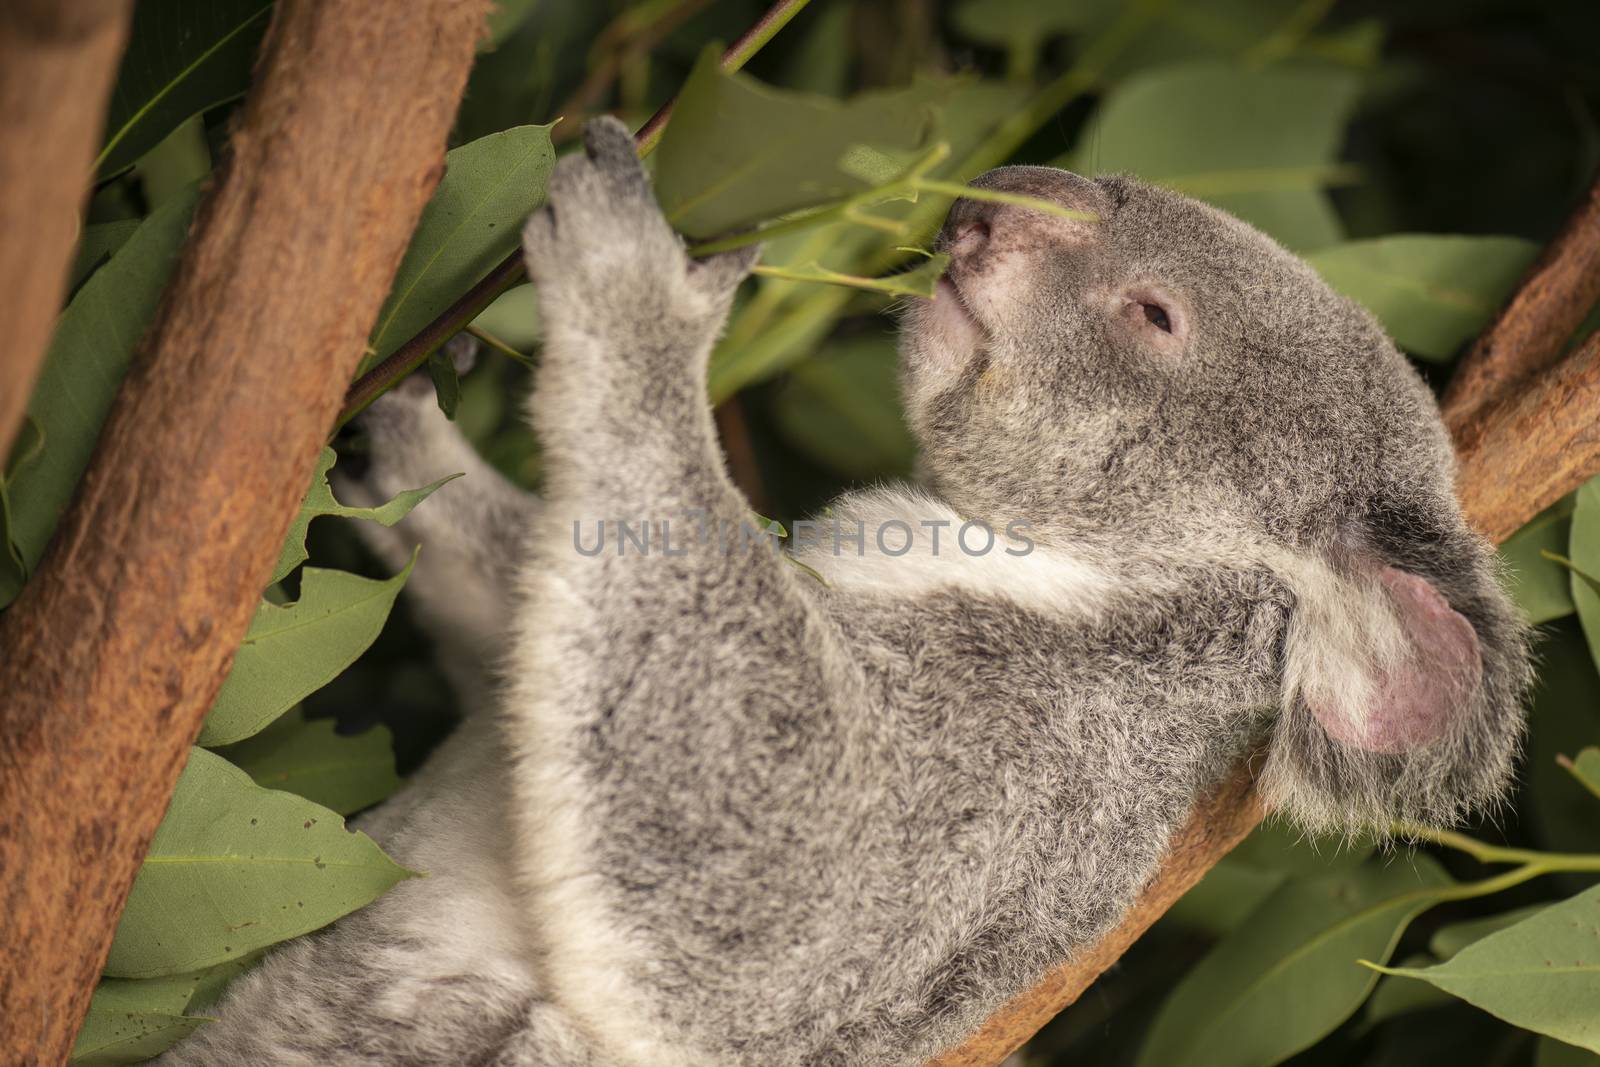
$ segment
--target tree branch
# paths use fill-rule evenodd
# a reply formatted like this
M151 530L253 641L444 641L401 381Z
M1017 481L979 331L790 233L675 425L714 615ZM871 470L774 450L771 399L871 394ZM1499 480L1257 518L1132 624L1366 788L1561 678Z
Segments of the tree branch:
M0 623L0 858L0 1047L8 1064L63 1064L107 954L122 905L190 748L241 640L419 215L441 174L444 144L484 25L489 0L415 0L401 5L350 0L279 0L226 162L197 217L191 239L110 412L92 461L38 571Z
M23 417L62 302L82 209L102 131L110 87L131 20L132 0L20 0L0 5L0 114L6 117L6 136L0 139L0 316L9 329L6 350L0 358L0 474Z
M1471 429L1482 407L1502 399L1511 388L1554 363L1562 347L1600 296L1600 180L1598 176L1581 202L1529 270L1494 323L1474 343L1462 359L1444 395L1442 406L1448 427L1459 437Z
M1550 503L1600 471L1600 429L1594 425L1600 406L1600 332L1565 360L1542 373L1600 293L1600 188L1599 184L1545 251L1507 307L1472 348L1475 367L1458 372L1452 430L1458 452L1458 490L1468 521L1497 544ZM961 1045L929 1062L929 1067L995 1067L1068 1006L1144 932L1260 822L1266 811L1253 789L1248 759L1230 780L1200 799L1157 875L1116 928L1000 1009ZM1510 345L1533 345L1531 354Z

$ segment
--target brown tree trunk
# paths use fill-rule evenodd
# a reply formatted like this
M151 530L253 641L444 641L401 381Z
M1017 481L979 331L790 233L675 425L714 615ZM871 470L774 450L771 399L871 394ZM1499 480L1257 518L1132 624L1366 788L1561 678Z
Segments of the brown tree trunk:
M1592 336L1564 361L1549 367L1600 291L1600 189L1598 183L1535 265L1499 317L1470 350L1445 413L1457 446L1459 495L1468 521L1480 532L1498 544L1545 507L1600 471L1600 332ZM961 1045L931 1060L928 1067L995 1067L1068 1006L1261 821L1266 812L1253 788L1248 766L1241 766L1233 778L1199 801L1184 828L1180 830L1160 871L1116 928L1001 1008ZM1535 350L1527 352L1512 346L1526 343Z
M108 417L91 464L41 566L0 625L0 937L0 1055L8 1065L64 1063L106 956L121 907L189 749L243 635L421 209L441 175L444 144L483 26L489 0L414 0L396 4L349 0L280 0L229 152L156 317Z
M5 323L8 338L0 358L0 469L20 425L60 307L95 154L100 142L109 91L131 16L132 0L14 0L0 4L0 115L5 116L5 136L0 139L0 321Z

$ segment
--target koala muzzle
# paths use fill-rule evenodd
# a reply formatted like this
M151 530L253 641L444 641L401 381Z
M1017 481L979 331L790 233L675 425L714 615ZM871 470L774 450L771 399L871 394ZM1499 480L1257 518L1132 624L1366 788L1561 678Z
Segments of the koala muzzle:
M1062 219L1019 205L965 198L955 201L935 246L958 263L970 267L978 266L987 253L1041 246L1079 243L1094 238L1099 222ZM1073 210L1087 212L1104 219L1113 206L1110 198L1098 184L1066 170L1040 166L1008 166L989 171L970 183L972 188L1018 194L1047 200Z

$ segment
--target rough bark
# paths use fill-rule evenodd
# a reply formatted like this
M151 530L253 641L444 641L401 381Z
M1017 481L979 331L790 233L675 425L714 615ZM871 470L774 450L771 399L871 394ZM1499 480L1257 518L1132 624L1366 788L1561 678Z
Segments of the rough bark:
M21 423L60 306L96 151L100 142L110 86L131 18L132 0L21 0L0 5L0 115L5 115L6 133L0 142L0 321L7 325L7 342L0 360L0 465L7 455Z
M1476 363L1458 373L1450 423L1458 454L1457 491L1470 524L1499 544L1535 514L1600 471L1600 333L1593 334L1568 357L1549 367L1600 291L1600 188L1598 184L1537 262L1515 296L1471 350ZM1049 973L993 1015L961 1045L930 1061L929 1067L995 1067L1068 1006L1132 945L1147 929L1260 822L1266 811L1252 787L1248 766L1241 766L1233 778L1199 801L1158 874L1119 925L1069 963ZM1532 345L1529 353L1511 346Z
M1483 407L1503 400L1511 389L1556 361L1565 343L1600 296L1600 181L1598 177L1561 229L1531 267L1494 323L1478 338L1463 357L1445 393L1442 405L1447 423L1458 438L1474 429Z
M227 160L199 213L186 251L108 418L91 464L41 566L0 624L0 890L0 1055L7 1064L61 1064L71 1048L130 886L188 752L246 628L421 209L441 175L444 144L480 36L489 0L417 0L397 5L345 0L279 0Z

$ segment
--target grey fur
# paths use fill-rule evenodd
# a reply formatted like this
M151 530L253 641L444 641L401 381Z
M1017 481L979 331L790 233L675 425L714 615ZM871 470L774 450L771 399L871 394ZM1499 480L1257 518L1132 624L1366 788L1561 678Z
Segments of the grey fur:
M1008 167L981 180L1098 213L1092 224L962 201L948 225L956 288L906 316L906 395L934 499L878 492L839 501L845 516L920 506L1001 526L1024 518L1039 549L1020 583L993 565L810 555L827 586L773 555L685 543L683 555L574 552L574 521L677 518L686 507L735 525L748 509L724 473L705 399L705 360L750 255L690 263L656 209L624 128L606 119L586 128L586 152L562 161L525 237L548 333L531 412L549 472L543 504L513 503L484 471L421 506L403 529L468 584L411 582L448 639L463 588L483 605L467 652L507 648L497 718L473 717L412 785L365 822L400 861L434 873L269 959L229 994L217 1022L162 1059L165 1064L916 1064L959 1040L993 1009L1119 921L1198 796L1264 739L1263 789L1286 813L1318 828L1385 828L1395 817L1445 823L1500 796L1516 753L1528 670L1523 629L1497 585L1491 550L1466 529L1452 494L1452 455L1427 390L1370 318L1271 241L1225 214L1131 180ZM1395 615L1372 576L1385 565L1424 577L1474 626L1483 668L1441 738L1386 755L1333 741L1299 694L1408 660L1415 635L1370 639L1349 621ZM372 416L398 485L433 477L431 450L446 452L445 468L476 464L427 405L397 400ZM1159 298L1176 319L1174 334L1149 333L1139 303ZM490 561L517 560L518 597L503 599Z

